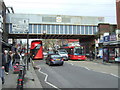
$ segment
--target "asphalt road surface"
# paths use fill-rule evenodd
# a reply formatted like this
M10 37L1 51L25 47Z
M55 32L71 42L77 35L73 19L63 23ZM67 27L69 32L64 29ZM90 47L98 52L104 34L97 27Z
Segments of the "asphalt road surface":
M118 88L118 78L108 74L102 73L95 71L90 70L82 67L78 67L78 66L67 63L67 61L65 62L63 66L56 66L58 65L52 66L48 66L48 65L44 63L46 62L43 60L39 60L41 61L35 61L35 65L41 68L38 70L36 70L36 72L41 83L44 89L45 88Z

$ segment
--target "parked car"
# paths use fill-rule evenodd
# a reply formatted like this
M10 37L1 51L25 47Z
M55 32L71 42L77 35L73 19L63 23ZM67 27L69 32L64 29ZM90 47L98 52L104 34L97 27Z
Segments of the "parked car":
M68 59L68 54L66 50L64 49L60 49L59 51L58 49L56 53L60 55L62 58L63 56L63 58L66 62Z
M56 64L61 65L65 64L64 63L64 61L62 57L58 54L49 54L45 60L46 60L46 64L50 65L48 66Z
M47 52L43 52L43 55L46 56L47 56Z

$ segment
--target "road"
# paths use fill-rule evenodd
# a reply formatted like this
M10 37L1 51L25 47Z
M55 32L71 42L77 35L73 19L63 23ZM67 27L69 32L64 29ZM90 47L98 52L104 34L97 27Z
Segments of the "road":
M65 62L63 66L50 66L46 65L44 60L39 60L41 61L35 61L35 65L41 68L38 70L36 70L36 72L41 83L44 89L45 88L118 88L118 77L105 73L102 73L98 71L92 70L88 68L84 68L82 65L82 67L72 63L68 61Z

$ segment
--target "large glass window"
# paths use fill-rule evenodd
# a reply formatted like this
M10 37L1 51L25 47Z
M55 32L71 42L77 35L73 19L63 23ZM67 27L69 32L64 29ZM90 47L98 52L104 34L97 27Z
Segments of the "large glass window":
M38 25L38 33L42 33L41 29L41 25Z
M81 34L84 34L84 26L81 26Z
M68 31L67 27L69 26L65 25L65 34L67 34L67 29Z
M32 24L30 24L29 27L29 33L32 33Z
M92 34L92 26L89 26L89 34Z
M72 25L70 25L69 28L69 34L72 34Z
M56 34L59 34L59 25L56 25Z
M93 34L96 34L97 32L97 31L96 28L97 30L96 26L93 26Z
M74 24L73 29L73 34L76 34L76 26Z
M77 34L80 34L80 26L77 26Z
M63 34L63 25L60 25L60 34Z
M88 35L88 26L85 26L85 34Z
M46 31L46 25L43 25L43 31Z
M37 33L37 25L32 25L34 26L33 31L33 33Z
M51 29L52 34L55 34L55 25L52 25L52 31Z
M50 34L50 25L47 25L47 33Z

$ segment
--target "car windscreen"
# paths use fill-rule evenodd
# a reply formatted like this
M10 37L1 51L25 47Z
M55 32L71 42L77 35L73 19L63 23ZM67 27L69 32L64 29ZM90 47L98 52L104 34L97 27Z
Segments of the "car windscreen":
M51 58L61 58L61 56L59 55L51 55Z
M54 52L53 51L49 51L48 54L54 54Z
M66 50L58 50L60 54L68 54Z
M84 55L84 52L83 47L75 47L74 50L74 55Z
M68 54L65 52L58 52L61 54Z

